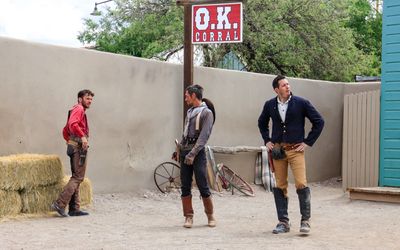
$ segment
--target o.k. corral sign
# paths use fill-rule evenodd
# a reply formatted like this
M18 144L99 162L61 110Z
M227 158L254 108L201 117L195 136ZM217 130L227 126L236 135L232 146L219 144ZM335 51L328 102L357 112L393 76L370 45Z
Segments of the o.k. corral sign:
M225 3L223 4L195 5L192 6L192 44L218 43L238 43L242 42L242 3Z

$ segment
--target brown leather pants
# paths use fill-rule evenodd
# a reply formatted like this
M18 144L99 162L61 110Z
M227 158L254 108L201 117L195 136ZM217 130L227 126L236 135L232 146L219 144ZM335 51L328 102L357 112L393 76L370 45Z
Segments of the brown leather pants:
M69 181L60 194L56 202L59 207L65 209L66 206L69 205L69 211L79 211L80 209L79 187L81 183L84 179L86 168L86 160L80 165L80 153L81 147L68 144L67 149L67 154L70 158L71 170L72 175Z

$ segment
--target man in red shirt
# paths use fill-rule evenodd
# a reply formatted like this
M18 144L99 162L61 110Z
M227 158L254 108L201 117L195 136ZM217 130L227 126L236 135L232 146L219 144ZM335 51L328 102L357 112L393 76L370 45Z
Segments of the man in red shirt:
M72 176L67 184L63 189L58 198L51 206L53 210L57 211L59 215L66 217L65 209L68 204L69 208L68 216L77 216L88 215L88 213L80 210L79 188L80 184L84 179L86 168L86 158L88 146L89 129L86 115L85 113L86 109L90 108L94 94L92 91L86 89L80 91L78 94L78 103L69 110L67 123L63 130L63 136L67 143L67 154L70 158Z

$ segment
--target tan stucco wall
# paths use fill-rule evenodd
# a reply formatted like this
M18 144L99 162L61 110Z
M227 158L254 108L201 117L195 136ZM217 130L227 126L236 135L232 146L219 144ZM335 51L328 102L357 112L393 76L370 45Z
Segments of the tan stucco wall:
M61 155L67 174L69 166L61 131L66 121L67 111L75 102L78 89L89 88L96 93L91 109L86 112L90 123L91 147L87 176L91 178L96 192L113 192L155 187L152 177L154 168L162 161L168 160L174 147L173 139L180 136L182 128L182 66L149 60L87 50L46 45L5 38L0 38L0 99L0 155L28 152ZM194 74L195 82L205 87L205 96L213 101L217 110L217 119L209 145L230 146L244 145L259 146L262 142L257 126L257 120L266 99L273 97L271 82L274 76L206 68L196 68ZM340 175L341 169L342 111L344 92L359 92L364 90L363 85L347 89L348 84L300 79L291 79L293 93L307 98L320 110L326 121L325 129L314 147L308 150L306 155L309 181L314 181ZM250 179L254 170L254 155L249 154L239 160L234 157L217 156L217 161L222 161ZM380 88L378 83L367 87L374 89Z

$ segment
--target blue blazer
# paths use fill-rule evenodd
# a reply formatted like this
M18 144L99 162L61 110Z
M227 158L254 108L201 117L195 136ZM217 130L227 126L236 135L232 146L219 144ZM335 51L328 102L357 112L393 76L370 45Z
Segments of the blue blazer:
M309 101L300 97L292 95L291 99L289 102L284 123L279 115L277 97L271 99L266 102L264 106L261 114L258 120L258 126L265 144L270 141L273 143L299 143L303 142L309 146L312 146L321 134L324 125L324 121L322 117ZM312 128L307 137L306 138L304 129L306 116L312 124ZM272 135L270 138L269 122L271 118L272 122Z

